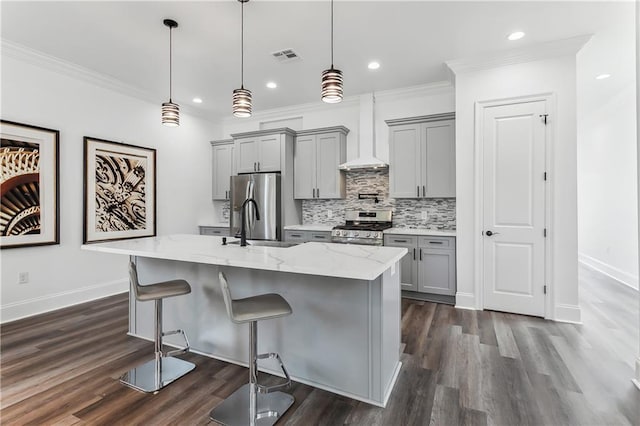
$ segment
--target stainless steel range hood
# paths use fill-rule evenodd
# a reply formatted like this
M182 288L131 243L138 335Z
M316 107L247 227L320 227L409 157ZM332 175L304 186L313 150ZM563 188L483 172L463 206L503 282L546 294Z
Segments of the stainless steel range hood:
M340 170L377 169L387 168L388 164L376 157L375 118L375 92L371 96L365 95L360 96L360 120L357 158L339 165Z

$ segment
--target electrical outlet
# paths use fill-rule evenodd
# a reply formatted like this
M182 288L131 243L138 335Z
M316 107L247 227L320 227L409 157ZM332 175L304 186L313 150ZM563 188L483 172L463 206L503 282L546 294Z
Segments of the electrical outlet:
M18 276L18 284L27 284L29 281L29 273L27 272L20 272Z
M428 212L425 210L421 212L421 220L425 220L424 221L428 220Z
M333 211L331 210L327 210L327 218L332 218L333 216Z

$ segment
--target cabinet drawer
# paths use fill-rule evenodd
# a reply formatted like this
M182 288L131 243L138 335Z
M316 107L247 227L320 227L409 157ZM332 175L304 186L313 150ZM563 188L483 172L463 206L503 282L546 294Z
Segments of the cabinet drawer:
M310 233L310 236L309 241L313 241L328 242L331 240L331 236L330 232L321 232L315 231Z
M419 247L442 249L448 249L452 250L455 249L455 237L442 237L427 236L419 238Z
M203 235L226 236L229 236L229 228L223 227L211 227L201 226L200 229L200 234Z
M304 231L285 230L285 241L291 241L306 242L309 238L309 234L305 231Z
M392 246L398 244L403 246L408 245L416 246L418 241L418 237L410 235L397 235L392 234L388 235L384 235L384 245Z

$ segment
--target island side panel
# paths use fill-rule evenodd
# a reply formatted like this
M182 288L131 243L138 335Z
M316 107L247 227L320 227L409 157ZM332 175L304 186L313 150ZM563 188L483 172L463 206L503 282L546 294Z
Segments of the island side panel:
M381 327L382 345L381 343L382 357L381 374L382 396L385 404L391 392L400 369L401 339L401 308L400 267L400 261L382 274L381 302L382 322Z
M374 284L373 291L381 294L381 278L374 282L288 273L144 258L138 258L141 283L148 283L178 278L186 279L192 286L192 294L164 300L164 330L179 328L186 330L194 351L246 366L248 358L248 326L232 324L227 316L218 281L218 270L227 273L234 299L271 292L280 294L292 305L292 316L259 322L258 352L276 351L280 353L292 377L298 380L359 399L381 404L382 398L373 396L371 378L380 375L380 369L373 370L373 350L379 359L386 359L380 355L382 341L372 344L372 312L381 310L380 304L372 305L370 285ZM136 302L135 334L148 338L152 336L153 303ZM266 361L262 365L270 371L278 368ZM383 321L373 327L378 330ZM401 323L398 316L395 328ZM172 335L168 340L175 342Z

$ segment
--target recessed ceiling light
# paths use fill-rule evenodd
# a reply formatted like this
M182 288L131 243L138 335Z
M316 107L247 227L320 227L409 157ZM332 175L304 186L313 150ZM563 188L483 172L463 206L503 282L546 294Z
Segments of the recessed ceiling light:
M380 63L376 62L377 61L373 61L368 64L368 68L371 70L375 70L379 68L380 68Z
M268 82L266 85L267 88L273 89L277 88L277 84L274 82Z
M596 77L597 80L601 80L609 78L612 75L608 74L604 73L605 74L601 74Z
M508 35L508 40L513 41L518 40L524 37L525 35L525 33L521 31L517 31Z
M198 103L199 104L203 102L204 101L200 98L196 97L191 100L195 103Z

